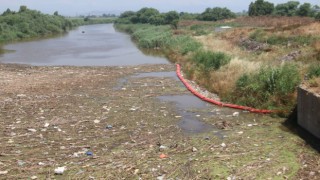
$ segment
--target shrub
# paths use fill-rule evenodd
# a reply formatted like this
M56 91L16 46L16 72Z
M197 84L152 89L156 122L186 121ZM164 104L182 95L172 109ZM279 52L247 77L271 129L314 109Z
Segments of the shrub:
M316 64L318 65L311 65L309 66L308 75L309 78L318 77L320 77L320 64Z
M218 70L220 67L229 63L231 59L229 56L221 52L216 52L200 50L195 53L193 57L193 61L197 64L203 69L207 71L212 70Z
M171 46L173 48L179 47L179 52L183 55L185 55L190 52L194 52L198 50L202 45L202 44L196 41L192 38L190 36L180 35L181 36L177 36L172 43Z
M241 104L255 107L259 107L268 108L273 106L293 104L288 99L295 91L296 86L300 83L300 78L298 70L296 66L290 64L286 64L278 68L270 67L264 67L260 69L257 73L249 74L244 74L237 80L236 85L236 89L233 96L238 98L232 100Z

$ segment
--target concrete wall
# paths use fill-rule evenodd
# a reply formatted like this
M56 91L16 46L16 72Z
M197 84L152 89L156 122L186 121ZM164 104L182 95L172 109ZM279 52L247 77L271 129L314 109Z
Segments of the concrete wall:
M303 87L299 87L298 90L298 124L311 133L317 137L320 138L320 96L311 92L310 92Z

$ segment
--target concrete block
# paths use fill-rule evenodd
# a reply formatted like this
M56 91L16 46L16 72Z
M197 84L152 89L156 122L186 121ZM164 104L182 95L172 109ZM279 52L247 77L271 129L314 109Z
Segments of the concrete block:
M298 124L305 129L317 137L320 138L320 98L319 94L316 94L307 90L307 88L300 86L298 89Z

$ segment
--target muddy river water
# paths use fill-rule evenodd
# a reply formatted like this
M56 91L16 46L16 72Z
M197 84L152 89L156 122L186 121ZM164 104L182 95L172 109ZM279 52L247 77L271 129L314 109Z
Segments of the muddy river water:
M74 30L63 36L53 38L37 40L37 41L20 42L7 45L3 47L5 50L9 50L10 53L5 53L0 56L0 62L5 63L11 63L28 64L40 66L54 66L61 65L84 66L121 66L147 64L166 64L170 63L165 58L145 55L137 48L128 35L115 31L112 24L105 25L96 25L82 26Z
M9 52L0 55L0 62L5 63L10 63L27 64L37 66L61 66L65 65L74 66L126 66L146 64L167 64L171 63L166 58L146 55L138 49L127 34L115 31L111 23L106 25L96 25L82 26L70 32L63 36L58 37L25 42L20 42L7 45L2 47ZM200 133L212 129L211 125L206 124L200 120L200 118L188 110L193 109L202 109L208 107L208 104L191 95L172 96L168 94L168 96L157 97L159 101L170 103L174 103L178 112L177 113L181 116L181 120L178 124L181 129L187 133ZM119 79L119 85L113 88L120 91L122 87L130 78L144 78L148 77L165 78L171 78L177 81L180 86L184 86L179 81L174 71L170 72L159 72L143 73Z

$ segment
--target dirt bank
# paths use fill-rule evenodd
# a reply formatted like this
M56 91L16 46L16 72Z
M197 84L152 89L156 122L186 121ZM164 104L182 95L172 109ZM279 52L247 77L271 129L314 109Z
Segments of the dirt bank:
M176 79L168 77L147 77L135 78L131 75L146 72L162 72L175 71L175 65L157 65L122 67L35 67L16 65L2 65L0 67L0 147L0 179L46 179L154 179L205 179L232 179L281 178L297 179L301 178L316 179L320 176L319 157L318 153L296 135L291 133L282 123L286 120L212 106L207 109L188 109L195 117L214 127L209 132L194 134L187 134L177 125L181 118L175 104L161 101L156 97L172 95L191 95ZM53 173L56 168L65 166L66 170L60 175ZM119 83L122 78L127 78L126 83Z

